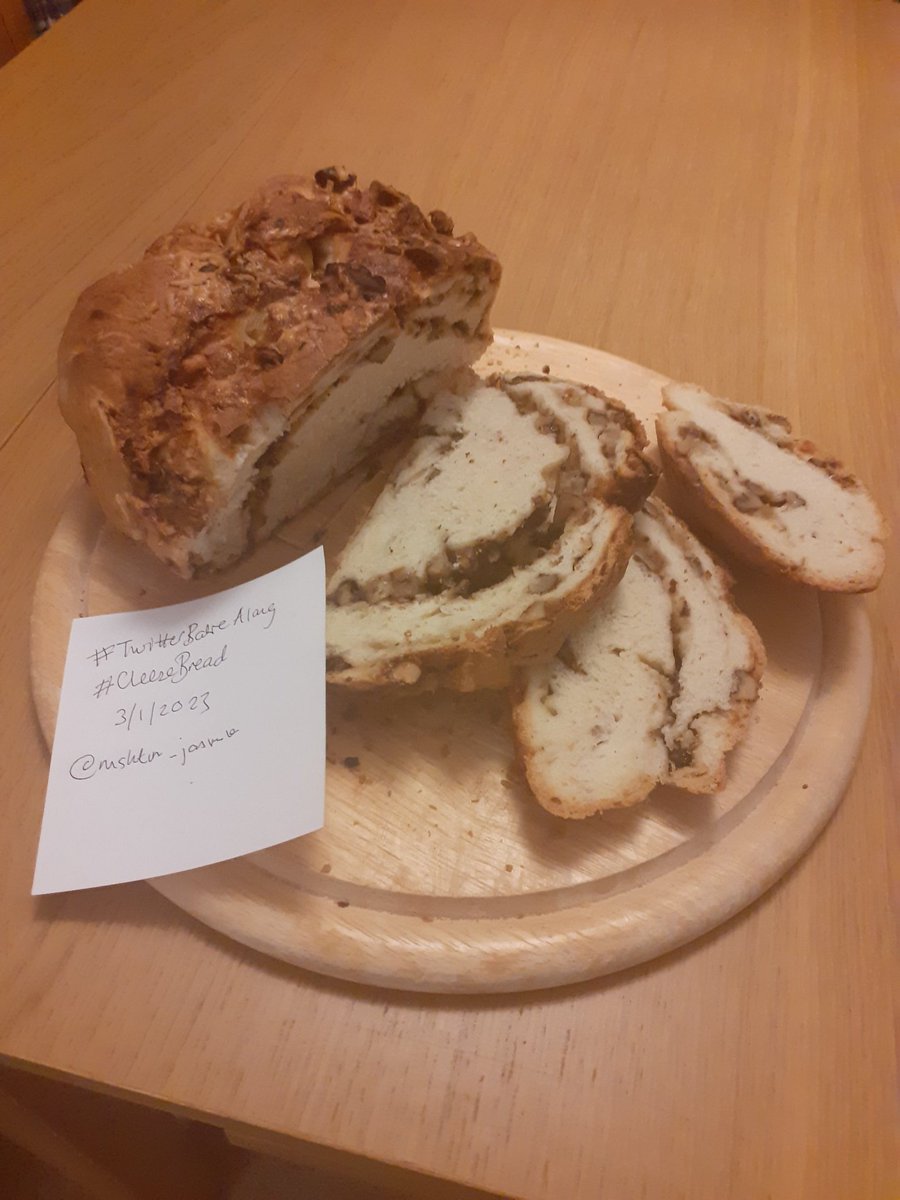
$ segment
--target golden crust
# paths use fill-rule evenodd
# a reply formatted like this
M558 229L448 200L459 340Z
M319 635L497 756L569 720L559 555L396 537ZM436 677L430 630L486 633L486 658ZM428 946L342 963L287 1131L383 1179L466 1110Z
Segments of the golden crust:
M152 244L140 261L93 284L79 298L65 328L59 351L59 407L78 439L86 475L109 519L123 532L151 543L201 530L216 509L216 473L236 455L254 424L268 414L295 415L330 364L359 338L370 335L396 336L410 312L460 274L495 288L500 264L472 235L453 237L451 220L441 212L424 215L403 193L377 182L360 189L352 176L331 167L310 178L290 177L271 180L244 204L204 225L182 225Z

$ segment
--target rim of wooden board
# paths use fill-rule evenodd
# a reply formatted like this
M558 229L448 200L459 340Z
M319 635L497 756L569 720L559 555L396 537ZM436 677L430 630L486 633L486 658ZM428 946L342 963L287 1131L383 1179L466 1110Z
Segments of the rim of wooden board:
M752 789L712 826L670 851L633 868L628 889L615 889L608 876L555 889L506 896L448 897L394 892L338 879L304 880L303 891L265 868L257 855L151 880L150 885L200 922L256 950L321 974L387 988L440 993L514 992L572 984L640 964L681 946L722 924L765 892L799 859L828 821L844 793L858 755L869 707L873 662L870 622L861 596L818 596L822 635L819 669L802 716L783 750ZM84 487L77 488L54 533L41 563L32 612L32 685L36 709L48 747L52 742L63 662L71 617L85 613L88 558L104 524ZM520 350L595 360L657 387L664 377L602 352L555 339L501 330L498 347Z

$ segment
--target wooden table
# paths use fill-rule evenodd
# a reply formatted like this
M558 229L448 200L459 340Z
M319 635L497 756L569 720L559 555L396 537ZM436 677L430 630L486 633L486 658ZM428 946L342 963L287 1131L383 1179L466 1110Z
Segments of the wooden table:
M890 1018L892 953L888 851L896 842L897 718L887 630L898 609L896 562L871 605L880 662L870 726L854 782L832 824L805 860L766 899L713 935L661 961L594 984L514 998L452 1000L382 993L302 975L207 933L142 884L33 901L28 894L48 763L29 697L27 633L32 589L42 550L79 474L74 442L56 411L53 358L62 324L78 290L184 216L209 214L245 195L262 176L339 162L402 186L425 205L444 207L498 252L506 268L496 322L590 343L745 401L771 403L862 472L887 508L896 497L897 325L890 291L900 243L890 184L898 181L897 97L888 68L898 49L899 7L886 1L602 0L294 3L290 0L89 0L0 72L0 297L2 628L0 1054L8 1061L202 1117L273 1145L301 1141L518 1197L725 1200L888 1200L892 1162L894 1048Z

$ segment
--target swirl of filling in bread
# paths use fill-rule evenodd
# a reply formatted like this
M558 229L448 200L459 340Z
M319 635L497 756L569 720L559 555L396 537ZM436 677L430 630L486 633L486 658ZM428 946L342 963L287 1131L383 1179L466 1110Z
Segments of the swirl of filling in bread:
M634 518L635 550L621 583L569 637L554 659L519 673L514 690L514 729L529 783L541 806L562 817L581 818L609 809L640 803L658 783L670 783L701 794L716 791L724 781L725 757L743 733L756 698L765 658L762 644L750 621L733 606L729 577L682 522L653 497Z
M678 507L725 548L762 569L823 590L850 592L868 591L876 587L884 570L885 521L867 490L838 460L820 452L811 442L794 437L788 419L767 410L718 399L693 386L680 384L664 388L666 411L657 419L657 434L666 476Z
M647 442L639 422L620 404L592 388L539 376L494 376L485 383L475 375L435 397L425 410L416 440L345 547L329 579L327 630L329 680L351 686L439 682L462 690L508 683L510 665L551 655L585 608L619 580L631 549L631 513L651 489L656 475L641 451Z

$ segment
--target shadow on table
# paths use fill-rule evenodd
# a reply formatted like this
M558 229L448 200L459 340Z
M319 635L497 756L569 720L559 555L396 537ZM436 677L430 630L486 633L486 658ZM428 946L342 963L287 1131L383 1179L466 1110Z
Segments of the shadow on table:
M183 924L183 914L143 881L104 887L92 888L79 891L35 897L35 914L39 920L46 922L106 925L122 924L137 927L151 927L176 929Z

